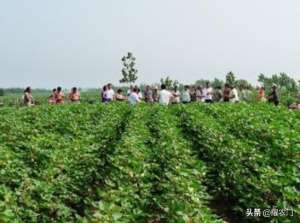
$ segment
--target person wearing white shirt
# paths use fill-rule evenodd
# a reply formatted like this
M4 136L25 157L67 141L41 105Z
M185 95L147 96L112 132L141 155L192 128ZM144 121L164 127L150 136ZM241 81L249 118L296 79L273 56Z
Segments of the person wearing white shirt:
M213 98L213 89L214 88L210 87L209 81L208 83L207 81L206 86L203 90L204 101L207 103L211 103Z
M189 87L187 84L185 87L184 85L184 91L182 93L182 99L181 99L183 103L187 103L191 102L191 99Z
M169 105L170 101L172 97L172 93L167 90L166 91L166 87L163 83L161 86L161 91L159 93L159 103L162 105Z
M143 99L143 95L140 89L138 88L137 87L138 91L138 93L137 91L139 99L142 100Z
M234 103L237 102L239 102L239 98L237 89L234 87L232 87L230 101Z
M129 97L131 92L133 92L133 87L134 89L133 85L130 85L130 87L127 91L127 96Z
M135 105L140 102L140 99L138 93L138 88L134 87L128 98L128 101L130 105Z
M107 86L107 97L108 101L113 101L114 99L115 93L112 87L112 84L109 83Z
M173 94L173 98L172 102L173 104L177 104L180 103L180 95L181 95L177 88L177 86L175 86L174 90L172 94Z

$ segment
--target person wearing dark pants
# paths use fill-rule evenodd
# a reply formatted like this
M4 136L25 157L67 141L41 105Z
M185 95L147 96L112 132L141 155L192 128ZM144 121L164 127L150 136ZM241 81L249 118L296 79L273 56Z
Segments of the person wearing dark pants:
M277 89L277 85L275 84L273 84L271 93L269 94L268 99L269 103L274 103L274 105L278 106L279 104L279 99Z

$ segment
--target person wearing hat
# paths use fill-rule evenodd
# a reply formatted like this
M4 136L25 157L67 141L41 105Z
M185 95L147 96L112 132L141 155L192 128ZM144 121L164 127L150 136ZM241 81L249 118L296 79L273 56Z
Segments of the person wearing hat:
M268 97L268 101L271 103L273 103L277 106L279 103L279 99L277 90L277 86L278 85L274 84L273 83L271 92Z

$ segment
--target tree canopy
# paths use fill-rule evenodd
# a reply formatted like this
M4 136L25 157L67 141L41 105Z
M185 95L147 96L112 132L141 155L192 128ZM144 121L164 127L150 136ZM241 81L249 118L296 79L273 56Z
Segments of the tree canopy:
M122 75L123 76L121 80L120 79L120 83L136 83L134 82L138 79L137 75L138 71L135 67L136 63L136 59L131 52L128 52L126 56L122 57L122 59L121 59L123 64Z

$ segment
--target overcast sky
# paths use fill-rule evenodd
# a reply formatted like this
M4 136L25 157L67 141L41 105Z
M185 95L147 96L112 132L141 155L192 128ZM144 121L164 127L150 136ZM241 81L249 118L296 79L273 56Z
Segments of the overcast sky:
M98 87L107 82L117 84L121 76L121 57L129 51L134 53L137 59L137 67L139 71L139 83L148 83L159 82L160 78L168 75L172 78L185 83L191 83L200 78L211 79L215 77L223 78L227 72L232 71L240 77L255 83L259 73L271 74L285 72L300 80L300 0L133 0L0 0L0 87L20 86L45 87L49 88L59 85L66 87L78 86L85 87Z

